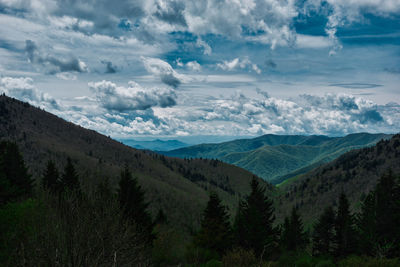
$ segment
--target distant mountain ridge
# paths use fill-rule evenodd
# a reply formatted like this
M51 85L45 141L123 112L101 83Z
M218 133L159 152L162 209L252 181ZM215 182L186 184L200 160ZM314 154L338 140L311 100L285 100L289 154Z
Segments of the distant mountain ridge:
M183 158L214 158L241 167L250 171L270 182L278 184L291 177L308 171L317 166L330 161L351 150L374 145L382 139L388 139L393 135L385 134L356 133L341 137L332 137L316 135L307 136L299 135L276 135L270 134L251 139L242 139L216 144L204 144L187 147L166 152L161 152L165 155Z
M120 139L120 141L124 144L137 149L145 149L155 151L167 151L181 148L186 147L191 145L177 140L160 140L160 139L145 141L130 139Z

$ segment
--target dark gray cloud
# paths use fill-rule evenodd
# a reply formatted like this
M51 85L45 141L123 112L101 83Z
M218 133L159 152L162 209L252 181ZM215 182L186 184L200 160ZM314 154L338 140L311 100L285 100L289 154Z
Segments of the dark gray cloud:
M54 74L60 72L67 72L71 71L80 72L87 72L88 69L85 63L77 58L71 57L67 60L56 58L58 57L47 55L43 55L39 50L35 43L31 40L26 40L25 50L27 54L28 58L31 63L43 66L49 73Z
M351 89L367 89L379 87L384 86L379 84L365 83L333 83L335 84L331 84L328 86L339 87Z
M112 74L117 72L117 67L113 65L114 64L110 61L102 61L100 62L106 66L106 70L105 73Z
M185 17L183 13L185 9L185 6L183 2L175 1L169 1L167 2L162 2L162 6L160 3L157 3L157 10L154 14L157 18L165 22L186 27L187 25Z
M267 59L265 62L265 66L268 68L270 68L275 69L277 66L276 62L271 59Z

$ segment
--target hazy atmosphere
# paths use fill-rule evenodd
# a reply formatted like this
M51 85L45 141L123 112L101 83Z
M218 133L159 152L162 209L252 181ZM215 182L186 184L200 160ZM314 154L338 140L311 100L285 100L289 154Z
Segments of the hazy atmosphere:
M210 135L208 141L219 140L217 136L255 136L268 133L281 134L318 134L338 136L356 132L377 132L394 133L400 131L400 0L347 0L261 1L257 0L217 1L162 1L112 1L0 0L0 92L43 108L67 120L115 138L158 137L173 138Z

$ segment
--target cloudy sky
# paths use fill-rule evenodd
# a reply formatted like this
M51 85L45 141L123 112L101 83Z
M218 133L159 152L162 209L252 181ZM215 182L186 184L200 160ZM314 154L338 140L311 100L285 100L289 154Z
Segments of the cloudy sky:
M0 92L31 103L75 123L116 138L206 136L254 136L267 133L282 134L322 134L336 136L357 132L381 132L394 133L400 130L400 0L110 0L0 0Z

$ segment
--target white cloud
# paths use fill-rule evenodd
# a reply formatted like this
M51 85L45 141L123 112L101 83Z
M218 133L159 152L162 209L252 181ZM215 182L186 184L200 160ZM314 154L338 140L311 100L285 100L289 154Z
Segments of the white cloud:
M191 62L187 62L186 65L190 70L198 72L201 71L201 65L196 61L189 61Z
M174 70L170 64L160 59L156 58L145 57L141 57L141 59L145 67L148 72L153 74L159 76L162 82L174 88L176 88L183 82L189 81L188 80L188 78L183 75L178 73Z
M133 110L145 110L155 106L166 107L176 105L176 95L172 89L159 88L147 89L142 87L135 82L131 81L128 83L128 87L118 86L112 82L103 80L104 81L93 83L94 82L89 83L89 87L95 94L97 99L101 106L107 109L121 112Z
M229 61L224 61L221 63L217 63L217 67L223 70L230 71L232 71L238 69L249 69L254 71L258 74L262 73L261 72L261 71L257 65L252 63L247 57L243 58L244 59L234 58L233 60Z
M45 107L53 109L59 109L60 107L58 102L52 97L48 94L40 91L33 85L33 81L31 78L23 77L16 78L12 77L4 77L0 79L0 92L12 97L16 98L20 100L28 102L36 106Z

